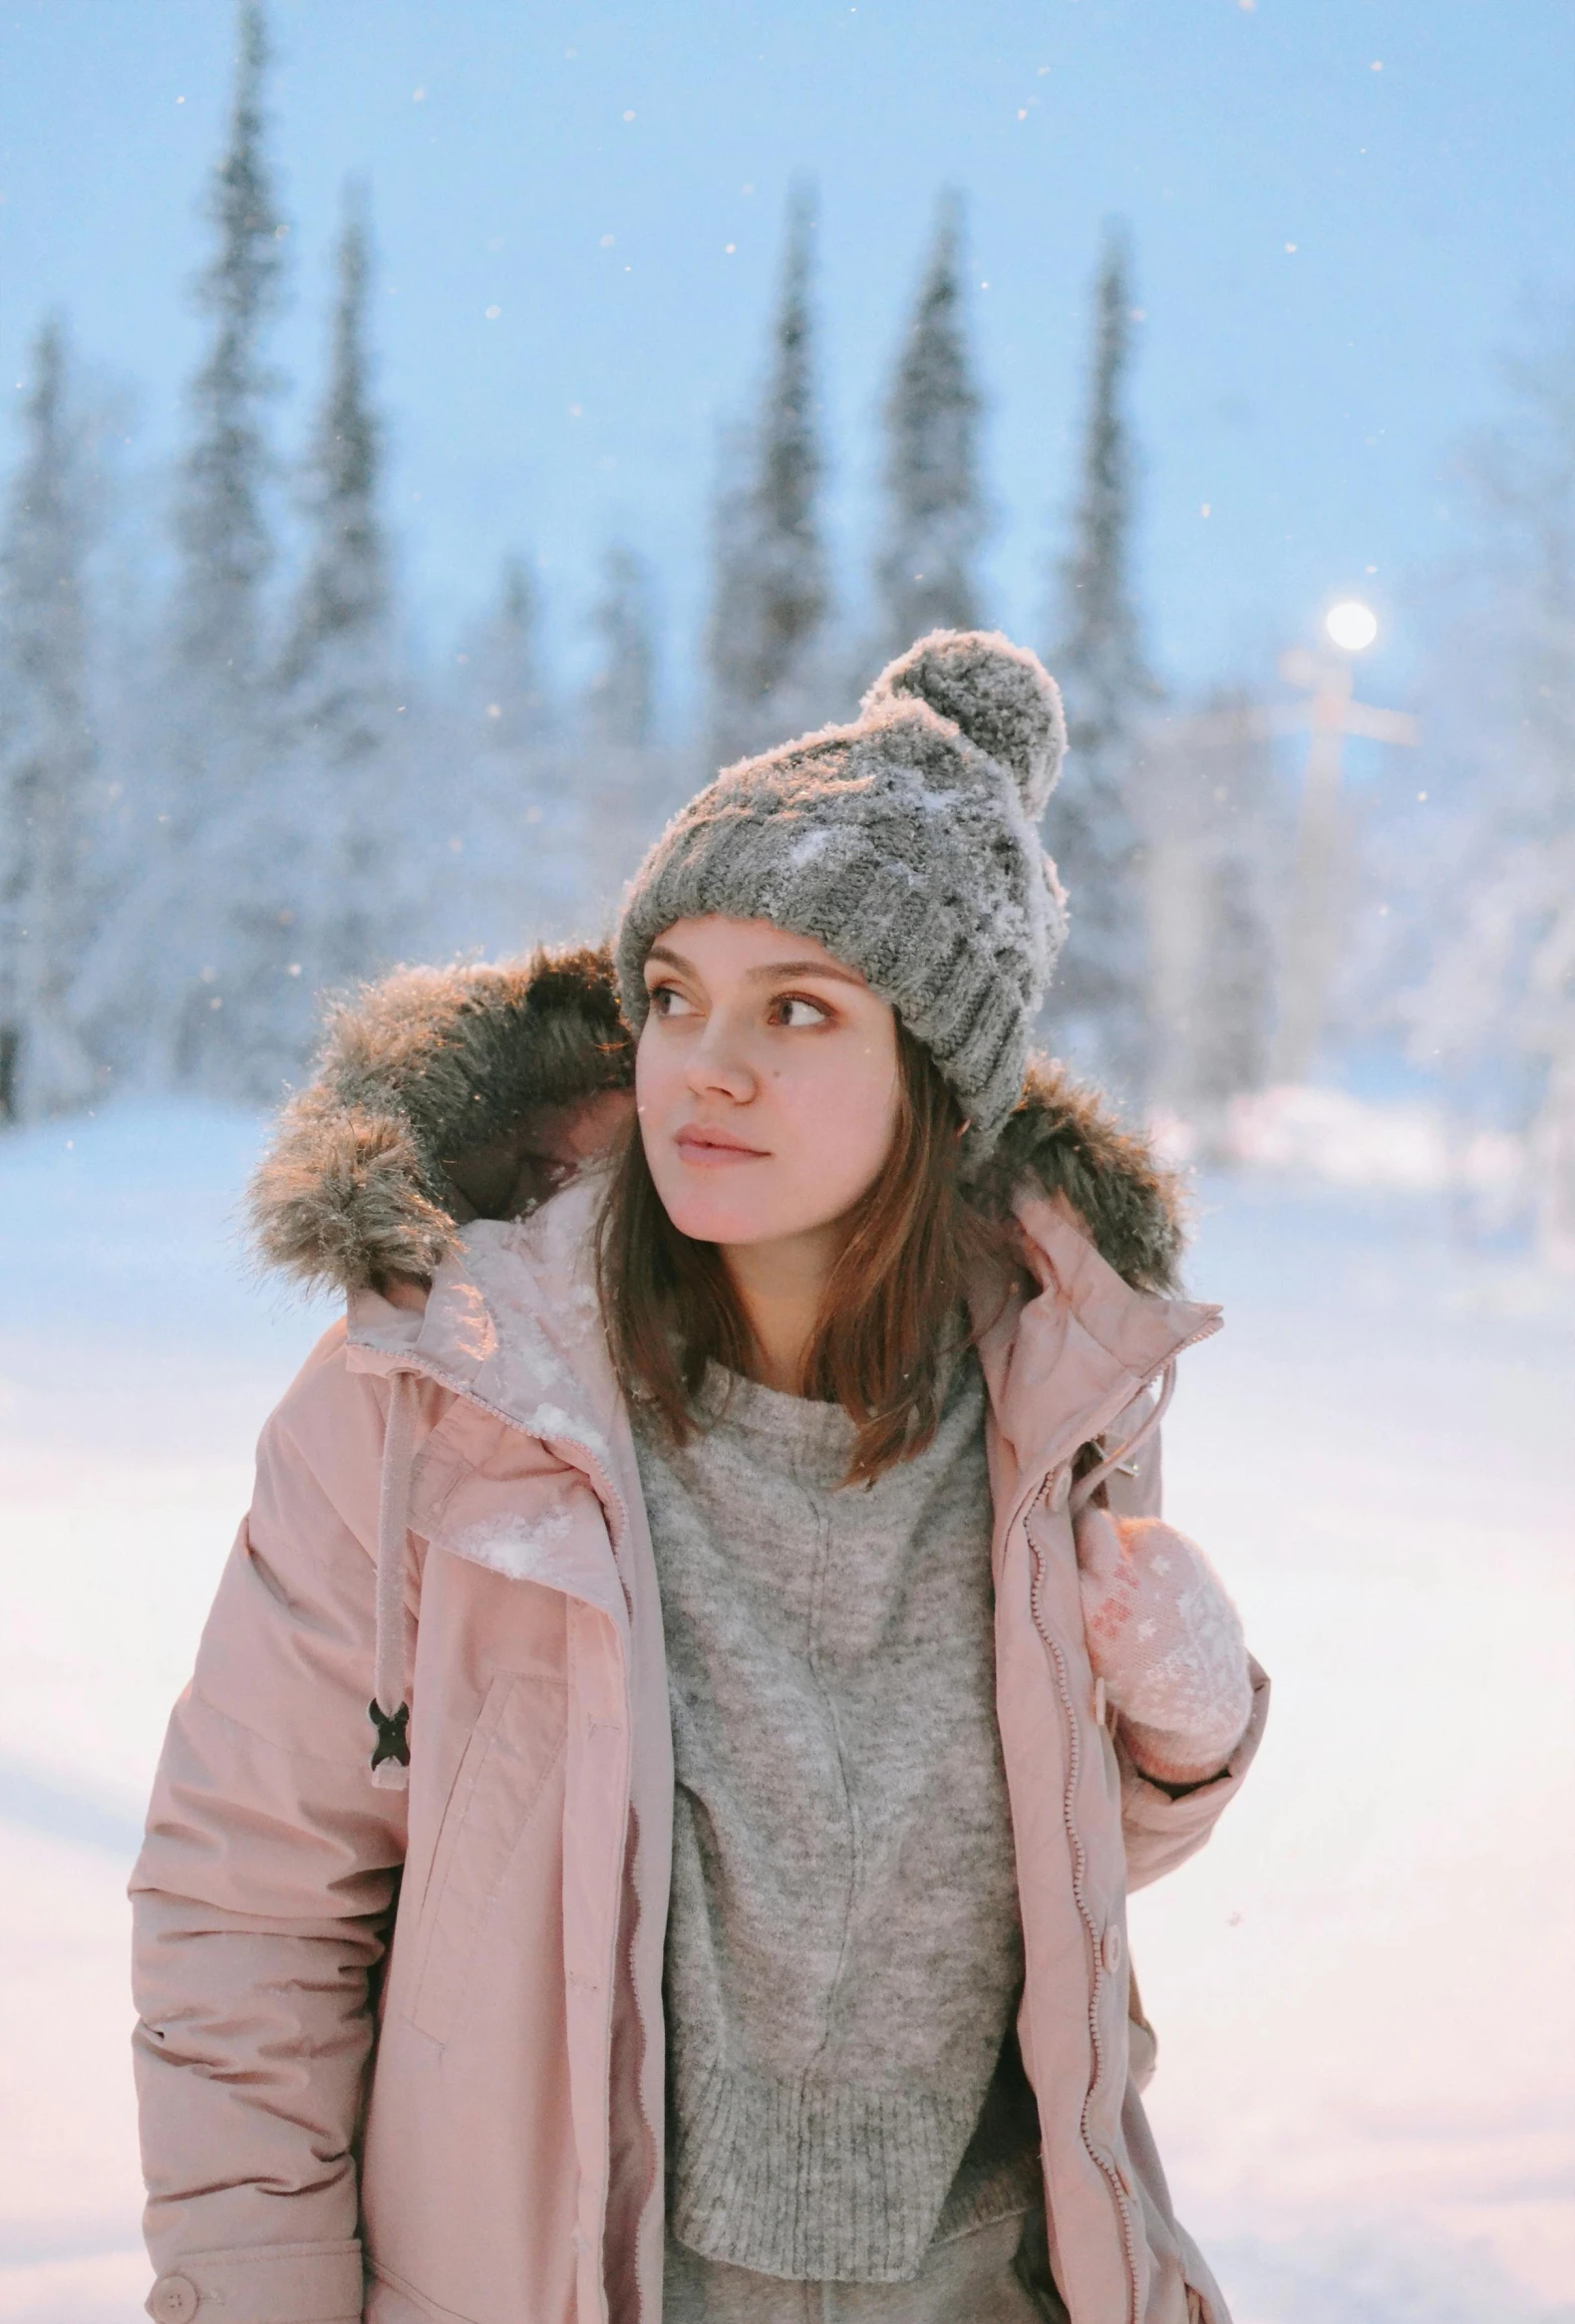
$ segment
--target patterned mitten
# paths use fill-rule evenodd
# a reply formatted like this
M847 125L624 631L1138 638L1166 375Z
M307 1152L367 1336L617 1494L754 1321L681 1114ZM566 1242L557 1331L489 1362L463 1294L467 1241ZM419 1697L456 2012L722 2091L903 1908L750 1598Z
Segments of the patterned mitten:
M1114 1518L1105 1509L1090 1506L1076 1519L1076 1545L1088 1650L1096 1676L1103 1681L1106 1699L1121 1717L1129 1748L1142 1771L1167 1784L1204 1780L1221 1770L1246 1728L1251 1710L1251 1686L1241 1618L1198 1546L1157 1518Z

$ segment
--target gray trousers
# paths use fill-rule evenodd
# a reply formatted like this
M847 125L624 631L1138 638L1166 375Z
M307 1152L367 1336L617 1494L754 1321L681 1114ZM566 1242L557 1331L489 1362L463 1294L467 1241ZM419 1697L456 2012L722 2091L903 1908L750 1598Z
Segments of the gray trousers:
M1048 2263L1043 2210L993 2220L931 2246L918 2279L902 2283L804 2283L772 2277L702 2257L667 2238L663 2324L1067 2324L1065 2308L1053 2289Z

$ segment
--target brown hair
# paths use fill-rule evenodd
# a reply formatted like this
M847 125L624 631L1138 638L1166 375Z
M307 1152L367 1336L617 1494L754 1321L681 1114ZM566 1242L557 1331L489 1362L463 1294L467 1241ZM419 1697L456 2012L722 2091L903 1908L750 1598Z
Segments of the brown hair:
M958 1318L970 1277L979 1271L1010 1280L1006 1231L970 1202L958 1184L957 1162L964 1117L930 1054L898 1021L899 1106L885 1167L852 1211L847 1239L830 1277L798 1388L804 1395L841 1404L859 1429L846 1483L869 1481L931 1441L939 1418L938 1373L944 1355L969 1338ZM597 1247L597 1283L614 1365L624 1395L650 1412L673 1441L683 1444L694 1434L692 1402L710 1359L735 1372L748 1370L750 1329L717 1247L688 1238L672 1224L653 1183L637 1121L631 1121L601 1215Z

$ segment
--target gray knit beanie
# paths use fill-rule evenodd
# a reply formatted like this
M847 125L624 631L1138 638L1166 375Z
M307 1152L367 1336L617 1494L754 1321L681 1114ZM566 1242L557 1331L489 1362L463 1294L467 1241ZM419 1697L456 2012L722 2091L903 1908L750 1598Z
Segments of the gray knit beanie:
M642 969L651 944L678 920L713 915L765 921L814 939L865 978L933 1056L970 1120L965 1152L971 1166L986 1156L1021 1094L1031 1024L1066 933L1065 896L1034 828L1060 771L1066 732L1059 691L1036 657L996 633L935 631L886 668L865 696L856 723L826 728L725 769L676 816L648 854L629 890L615 946L625 1017L637 1034L648 1012Z

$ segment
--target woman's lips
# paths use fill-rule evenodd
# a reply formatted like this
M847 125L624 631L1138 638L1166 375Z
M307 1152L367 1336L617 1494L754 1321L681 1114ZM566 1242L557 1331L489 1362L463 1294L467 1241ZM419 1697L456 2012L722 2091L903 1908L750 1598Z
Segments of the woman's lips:
M704 1168L726 1167L770 1157L762 1150L753 1148L723 1132L687 1127L676 1134L674 1142L682 1159L689 1165Z

